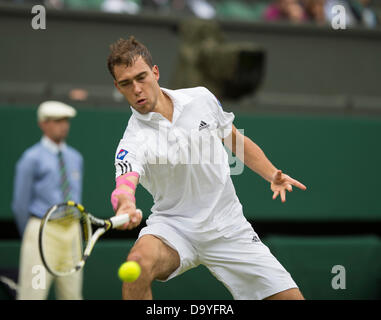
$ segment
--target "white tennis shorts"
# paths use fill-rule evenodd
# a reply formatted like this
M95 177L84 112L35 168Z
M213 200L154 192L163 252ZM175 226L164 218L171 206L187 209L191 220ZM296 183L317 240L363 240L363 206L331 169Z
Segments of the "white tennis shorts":
M242 209L234 215L234 224L218 225L203 232L184 230L184 224L177 223L176 219L171 218L147 220L147 226L140 231L139 238L147 234L155 235L172 248L176 250L180 257L180 266L165 281L201 264L207 267L214 276L225 285L235 299L260 300L280 292L297 286L291 276L272 254L267 246L262 243L251 225L242 214Z

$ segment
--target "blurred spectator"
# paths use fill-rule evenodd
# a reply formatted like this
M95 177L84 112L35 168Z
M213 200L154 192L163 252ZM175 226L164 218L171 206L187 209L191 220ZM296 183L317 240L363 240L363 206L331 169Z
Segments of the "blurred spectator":
M275 21L286 20L294 22L303 22L307 20L307 15L303 7L298 0L277 0L277 1L269 5L266 9L264 13L264 21Z
M267 6L267 3L260 1L251 1L249 0L243 1L227 0L224 0L216 2L217 17L229 18L245 20L256 21L260 20Z
M47 7L47 8L62 9L64 8L64 0L44 0L43 3L43 5Z
M144 11L153 11L163 13L170 13L171 9L171 0L141 0L141 5Z
M314 21L318 24L323 24L327 23L327 21L324 8L326 0L302 0L302 3L305 9L307 15L310 21Z
M139 13L140 9L139 1L127 0L104 0L104 1L101 7L102 10L107 12L120 13L136 14Z
M70 90L69 95L69 96L71 100L82 101L86 101L89 95L88 91L84 89L78 88L77 88Z
M379 20L376 13L375 12L372 8L372 0L350 0L349 3L355 16L356 16L358 21L362 24L367 27L373 28L378 26L379 24Z
M214 18L216 14L216 10L215 9L210 3L205 0L187 0L187 4L193 13L195 15L200 18L205 19L210 19Z
M244 20L255 21L261 20L266 21L288 21L300 23L310 21L320 25L325 24L329 24L338 12L331 12L335 6L340 5L345 8L346 18L346 26L350 27L355 26L363 25L370 28L374 28L380 25L380 19L376 11L381 9L380 4L375 1L369 0L120 0L0 0L4 2L12 2L16 4L42 4L49 8L62 9L72 9L101 10L107 12L135 14L142 12L149 12L179 16L195 16L202 19L229 18Z
M171 13L177 16L186 16L193 15L199 18L204 19L210 19L215 18L216 14L216 10L214 6L206 0L142 0L142 6L145 11L151 11L163 13Z
M338 5L342 6L345 8L346 20L346 27L350 27L358 25L358 20L354 14L350 5L348 1L344 0L326 0L325 7L325 13L327 21L331 22L334 17L336 13L334 11L333 13L333 8Z

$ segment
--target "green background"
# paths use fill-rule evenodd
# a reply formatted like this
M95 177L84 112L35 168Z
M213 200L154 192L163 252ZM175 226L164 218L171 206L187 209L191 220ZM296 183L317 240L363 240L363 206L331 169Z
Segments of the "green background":
M308 189L303 192L295 188L293 194L288 194L286 204L271 199L272 195L268 183L246 167L242 175L232 176L238 195L244 207L244 212L247 218L258 220L302 220L306 221L325 220L352 220L381 221L381 209L379 205L379 171L378 167L381 162L381 150L379 140L381 136L381 119L368 117L288 115L259 115L236 113L235 125L260 146L275 166L306 185ZM118 144L130 116L130 111L127 106L125 110L115 109L80 109L77 117L73 119L68 143L82 152L85 164L83 202L87 210L102 218L113 215L109 197L114 187L114 155ZM14 219L10 208L12 194L15 163L25 149L40 140L40 131L36 122L36 108L26 106L17 108L3 105L0 109L0 146L3 151L0 160L0 185L1 191L0 220ZM152 197L141 187L137 189L137 203L147 218L152 204Z
M286 204L271 200L272 195L267 182L246 168L242 174L232 177L247 218L254 222L259 221L380 221L380 207L378 203L379 183L377 179L381 154L378 140L381 135L381 119L368 117L250 114L236 113L235 125L240 128L260 146L277 167L307 185L308 189L304 192L295 189L293 193L288 195ZM310 236L298 237L271 235L262 240L291 274L307 299L380 299L381 241L376 235L357 236L317 237ZM79 109L78 116L74 118L68 143L82 152L85 164L83 204L91 212L100 217L108 217L113 215L109 199L114 186L114 154L131 112L127 109ZM0 144L3 151L0 160L0 186L1 190L0 215L2 221L14 221L10 208L15 163L25 149L40 139L40 133L36 121L36 107L28 105L15 107L3 105L0 109ZM88 299L121 299L121 284L116 275L118 267L125 259L133 244L133 240L100 240L85 268L84 297ZM155 282L153 286L154 298L159 299L232 299L231 295L223 285L214 278L203 265L165 283ZM1 240L0 244L1 268L18 268L20 240ZM343 265L346 271L346 289L333 290L331 283L334 276L331 268L336 265ZM143 210L145 218L149 215L152 202L150 195L140 186L137 192L137 203ZM7 298L4 292L0 292L2 299ZM49 297L54 299L54 289Z
M345 237L289 237L271 236L262 240L282 264L290 273L306 299L333 299L337 300L354 299L381 299L381 293L381 242L376 236ZM125 258L134 241L99 240L84 269L84 287L83 294L85 299L98 300L121 299L121 283L117 276L118 268ZM166 282L155 281L152 288L154 298L160 300L183 300L187 299L202 300L229 300L233 298L224 286L212 276L205 266L200 266L186 272L179 276ZM2 257L2 267L17 268L20 245L20 241L1 241L0 246L0 253ZM331 286L336 276L341 276L340 284L346 286L341 289L335 289ZM337 265L344 266L345 274L332 273L332 268ZM0 299L7 298L5 291L0 288ZM50 299L54 299L54 290L51 290Z

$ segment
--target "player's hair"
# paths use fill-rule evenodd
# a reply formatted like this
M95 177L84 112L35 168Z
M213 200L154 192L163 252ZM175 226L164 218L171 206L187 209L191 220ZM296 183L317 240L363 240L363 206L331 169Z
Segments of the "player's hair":
M128 67L132 65L140 55L151 69L153 65L152 57L148 49L140 42L136 40L134 36L130 36L127 40L122 38L110 45L110 53L107 60L107 64L109 71L115 80L114 66L119 65L125 65Z

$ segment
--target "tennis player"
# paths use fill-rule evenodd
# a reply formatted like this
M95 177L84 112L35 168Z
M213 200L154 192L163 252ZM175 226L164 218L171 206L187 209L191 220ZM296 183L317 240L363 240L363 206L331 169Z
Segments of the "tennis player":
M276 168L254 142L240 133L233 124L234 115L224 111L218 100L208 89L202 87L174 90L159 87L158 81L160 76L158 66L153 64L151 55L145 46L132 37L126 40L122 39L111 45L111 51L108 58L108 68L114 79L114 84L131 106L132 115L117 149L115 158L116 176L116 188L110 196L116 215L129 213L131 221L122 228L131 230L140 224L142 217L135 209L135 189L139 182L153 197L154 205L148 218L127 258L138 262L142 268L141 276L134 283L123 283L123 299L152 299L151 284L153 280L166 281L201 264L206 266L217 279L223 283L235 299L303 299L301 292L290 275L265 246L244 216L242 206L237 196L231 179L227 153L223 146L223 142L252 170L268 181L275 200L279 195L282 202L286 202L286 191L292 192L293 186L305 190L304 185Z

